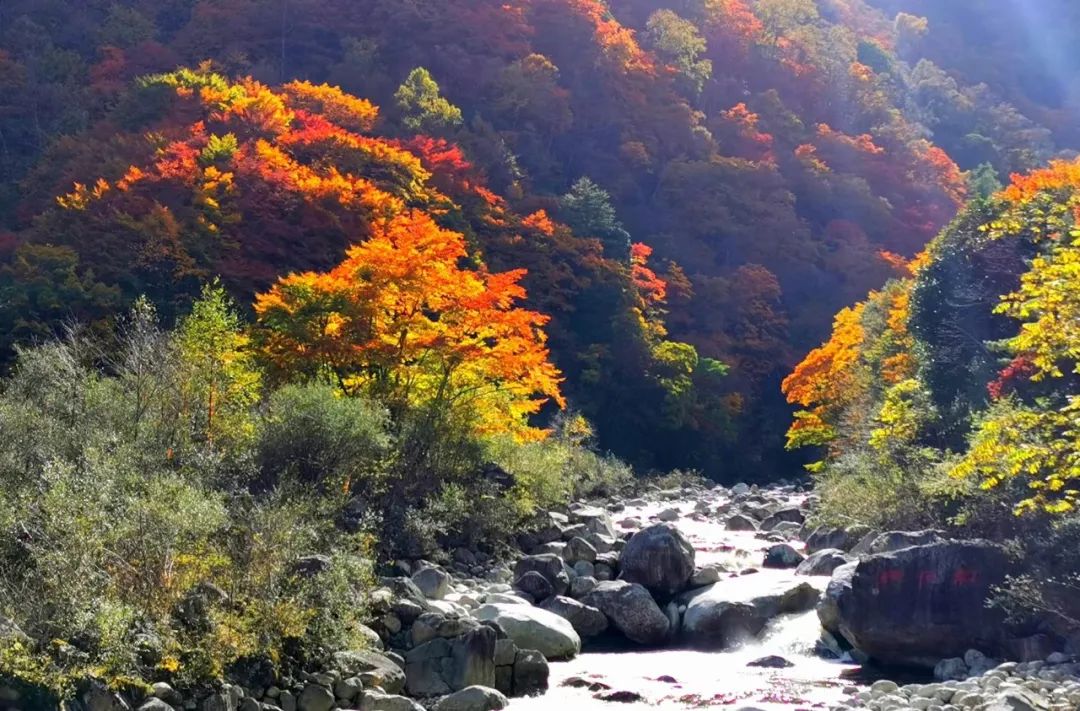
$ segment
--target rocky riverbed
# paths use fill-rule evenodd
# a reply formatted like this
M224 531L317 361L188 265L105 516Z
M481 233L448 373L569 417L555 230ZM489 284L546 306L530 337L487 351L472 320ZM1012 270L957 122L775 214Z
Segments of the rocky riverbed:
M814 529L805 522L815 497L792 484L763 490L742 485L731 488L694 486L652 491L640 499L583 503L548 515L518 537L523 553L504 563L461 548L443 562L401 561L373 595L370 650L338 653L330 666L283 680L258 663L209 697L186 698L160 683L148 698L128 698L99 687L83 693L83 706L92 711L331 711L339 708L366 711L460 711L634 708L788 711L811 709L894 711L1074 711L1080 708L1080 668L1064 641L1043 633L1018 638L983 602L990 588L1008 572L1010 564L1001 548L984 541L952 541L935 531L902 532ZM0 688L0 710L23 709L17 691ZM887 679L891 667L921 681L902 685ZM319 560L309 560L300 569L318 569ZM877 662L875 673L858 663Z

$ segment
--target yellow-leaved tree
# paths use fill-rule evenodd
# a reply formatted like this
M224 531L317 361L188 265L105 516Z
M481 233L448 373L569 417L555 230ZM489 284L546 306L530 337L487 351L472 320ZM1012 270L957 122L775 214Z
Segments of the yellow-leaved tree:
M1002 216L984 228L993 239L1028 239L1040 249L1022 276L1019 288L1003 297L996 311L1021 321L1018 333L1004 345L1015 360L1001 378L1026 377L1042 385L1038 397L1000 397L985 415L973 436L970 449L953 471L955 477L980 477L983 488L993 488L1014 477L1026 477L1033 494L1019 504L1017 512L1040 509L1053 513L1073 511L1080 502L1080 393L1075 385L1080 374L1080 161L1052 163L1048 168L1023 176L1014 176L1012 184L1000 195L1008 205Z

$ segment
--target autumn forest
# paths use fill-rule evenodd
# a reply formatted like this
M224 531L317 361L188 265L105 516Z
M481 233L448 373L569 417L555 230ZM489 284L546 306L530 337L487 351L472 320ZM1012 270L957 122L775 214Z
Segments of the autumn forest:
M193 688L263 649L293 662L352 640L347 610L362 606L379 562L478 545L495 551L539 511L633 486L637 475L701 476L725 484L807 477L821 497L820 522L880 529L960 527L990 538L1067 536L1080 489L1080 94L1080 5L1073 2L870 0L0 0L0 504L0 633L9 617L39 646L0 647L0 677L11 674L62 699L90 665L117 679L157 674ZM200 626L167 622L197 584L212 583L240 602ZM312 590L292 583L291 560L311 551L333 558L333 581ZM148 658L130 651L130 626L156 627L159 646ZM1073 565L1055 558L1048 579ZM78 653L45 648L60 639Z

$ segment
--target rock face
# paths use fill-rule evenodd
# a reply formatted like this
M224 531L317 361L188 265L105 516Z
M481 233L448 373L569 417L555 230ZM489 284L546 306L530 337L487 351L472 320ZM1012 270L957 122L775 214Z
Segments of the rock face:
M835 599L836 627L844 638L867 655L882 663L933 668L940 659L960 656L970 648L996 650L1003 643L1001 612L985 608L985 604L990 588L1003 580L1009 568L1004 550L999 546L983 541L945 541L862 558L851 573L850 585L831 583L826 596ZM846 567L842 565L834 574L833 583ZM823 623L832 622L828 614L822 616Z
M824 630L835 636L840 634L838 600L850 592L853 576L858 565L856 561L836 567L823 595L817 607L817 614Z
M475 613L476 618L483 621L492 621L498 624L520 649L537 650L547 658L555 660L572 658L581 652L581 639L569 621L552 612L538 608L522 605L487 604L479 608Z
M406 686L410 695L421 697L442 695L474 685L495 686L495 656L496 632L492 627L481 626L452 639L438 637L413 648L405 656L405 668Z
M614 627L628 639L639 644L648 645L659 644L667 639L671 630L670 620L659 607L646 589L639 584L622 581L608 581L599 583L595 589L583 597L582 602L598 609L609 619Z
M722 581L699 591L689 593L679 600L687 605L682 624L682 634L686 642L692 646L713 649L729 648L757 636L771 619L780 614L806 611L814 607L820 596L819 590L807 582L797 583L778 582L771 587L763 590L760 582L746 576Z
M663 597L669 597L685 588L695 569L695 553L693 547L681 532L672 524L657 524L638 531L630 538L620 556L621 579L631 583L638 583L654 594Z

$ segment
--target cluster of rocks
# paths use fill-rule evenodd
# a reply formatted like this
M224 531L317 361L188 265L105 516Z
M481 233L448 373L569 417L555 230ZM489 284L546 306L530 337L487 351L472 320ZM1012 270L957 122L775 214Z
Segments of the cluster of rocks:
M328 711L334 709L355 709L359 711L424 711L423 707L401 694L405 685L405 674L399 658L372 651L353 651L336 654L333 667L318 673L306 673L282 688L273 677L271 664L252 671L250 686L223 683L218 690L187 698L167 683L155 683L144 695L131 688L122 693L115 692L98 683L91 683L78 697L77 702L65 704L65 711L180 711ZM31 709L34 702L26 699L30 706L22 706L19 690L3 687L0 691L0 708ZM441 711L474 711L478 706L463 707L448 699L445 705L435 707ZM487 706L492 709L506 707L502 706Z
M1080 709L1080 666L1061 653L1054 653L1047 660L1022 663L1010 662L995 665L977 676L934 683L900 685L886 680L875 682L869 689L847 688L848 698L833 710L869 709L875 711L1073 711ZM947 660L953 672L961 666L979 668L987 659L977 650L971 650L962 658Z
M241 685L226 685L209 695L192 700L159 683L146 698L130 698L94 686L83 694L82 707L91 711L424 711L487 711L506 707L509 698L543 693L549 687L549 660L571 659L597 637L648 647L677 645L716 650L732 648L760 635L774 617L816 609L821 625L820 654L898 666L934 669L941 683L901 686L883 680L868 688L852 687L843 708L867 708L876 711L1061 711L1080 708L1077 666L1054 650L1055 641L1041 635L1020 639L1008 637L1000 613L984 606L988 592L1010 572L1003 549L987 541L954 541L938 531L874 532L864 529L813 528L805 522L815 499L791 486L762 490L742 484L731 487L675 489L604 507L579 504L564 512L549 512L518 539L524 554L510 566L467 549L458 549L440 565L424 560L396 562L397 576L385 578L371 597L371 650L338 652L330 668L284 682L270 668L249 668ZM762 552L757 560L699 565L693 545L675 523L684 518L718 523L755 541ZM0 688L0 711L20 708L17 690ZM791 662L771 655L751 664L781 669ZM648 507L657 514L614 517L628 508ZM603 700L624 700L608 687L595 691ZM982 652L1023 662L1000 664ZM784 575L759 573L770 568L790 571Z

